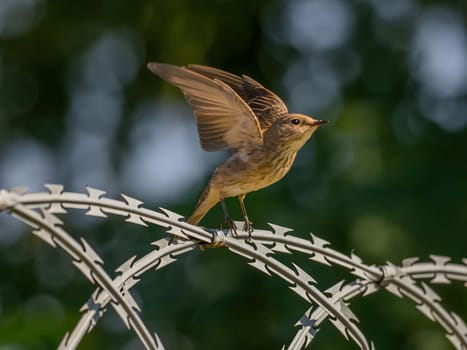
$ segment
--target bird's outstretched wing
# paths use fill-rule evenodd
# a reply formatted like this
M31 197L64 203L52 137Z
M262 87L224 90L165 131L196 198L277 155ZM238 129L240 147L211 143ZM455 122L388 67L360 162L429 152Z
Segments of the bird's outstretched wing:
M217 79L222 81L228 85L248 104L259 120L261 128L263 131L269 128L275 119L283 117L288 114L288 110L282 99L253 79L246 75L238 76L228 72L212 67L201 65L189 64L187 68L201 74L213 79Z
M227 148L235 150L262 144L262 132L257 118L246 102L227 84L220 80L211 78L184 67L160 63L150 62L147 66L151 71L170 83L180 88L195 114L201 145L205 151L214 151Z

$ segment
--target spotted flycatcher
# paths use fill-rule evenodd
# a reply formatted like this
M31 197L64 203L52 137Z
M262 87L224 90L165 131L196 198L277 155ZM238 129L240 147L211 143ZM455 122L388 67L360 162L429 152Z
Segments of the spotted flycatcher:
M224 198L238 196L244 220L244 231L251 233L253 229L245 208L244 200L247 193L261 189L278 181L288 173L298 152L321 124L328 123L324 120L317 120L303 114L289 113L285 104L277 95L246 75L239 76L211 67L199 65L190 65L183 67L166 64L150 62L147 66L151 71L181 90L193 110L196 120L201 146L205 151L230 150L232 155L217 168L200 198L193 213L186 222L196 225L214 205L221 201L224 217L224 222L229 224L235 232L236 226L228 214Z

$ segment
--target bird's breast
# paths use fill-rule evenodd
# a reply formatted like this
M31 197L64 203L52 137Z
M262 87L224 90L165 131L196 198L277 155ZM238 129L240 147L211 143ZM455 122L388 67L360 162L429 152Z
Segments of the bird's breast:
M268 186L278 181L285 176L290 169L295 158L295 153L291 154L286 153L270 154L260 151L252 151L250 152L238 152L234 154L221 165L216 171L212 180L213 184L219 189L222 197L230 197L248 193Z

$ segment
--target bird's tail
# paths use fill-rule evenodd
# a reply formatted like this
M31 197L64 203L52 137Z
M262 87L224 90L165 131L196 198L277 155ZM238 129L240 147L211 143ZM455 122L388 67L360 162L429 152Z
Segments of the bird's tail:
M198 224L200 220L204 217L211 208L219 202L219 197L216 192L212 189L209 183L201 195L193 213L188 219L187 222L194 225Z

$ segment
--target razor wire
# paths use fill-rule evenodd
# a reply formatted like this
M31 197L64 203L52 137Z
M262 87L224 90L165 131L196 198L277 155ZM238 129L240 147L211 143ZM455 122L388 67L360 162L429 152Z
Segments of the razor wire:
M296 324L299 328L289 345L282 349L295 350L308 348L325 320L329 320L344 337L352 340L362 349L374 349L374 343L368 341L358 325L358 319L350 308L350 301L357 296L365 296L383 289L401 298L405 297L413 301L420 312L443 328L446 336L456 349L467 349L467 328L462 318L444 308L439 297L422 279L432 284L460 281L467 285L467 259L463 259L462 264L451 263L449 257L430 255L431 262L419 262L417 258L404 259L400 267L389 262L381 266L367 265L354 252L349 256L332 249L329 242L311 234L309 240L294 236L291 229L271 224L272 230L254 230L250 236L245 232L240 232L234 237L226 231L202 229L182 221L182 216L161 208L159 212L144 208L141 201L122 194L122 200L107 198L104 191L88 187L86 193L63 192L63 185L45 185L47 192L27 193L24 188L0 191L0 211L6 211L32 228L32 233L53 247L64 250L71 258L74 265L90 282L98 286L80 310L84 313L71 332L66 333L58 349L75 349L87 333L91 331L110 304L127 328L134 331L146 349L165 349L158 335L148 330L139 315L141 310L129 290L140 281L144 273L162 268L177 261L179 257L192 251L198 245L224 246L230 251L248 259L248 264L268 275L276 275L289 284L290 289L311 304ZM123 216L127 222L143 226L156 225L164 228L173 238L163 238L152 243L154 249L140 258L133 256L116 269L116 277L112 279L104 269L104 262L85 239L76 240L63 229L63 221L57 216L67 214L68 209L86 210L86 215L104 217L111 215ZM342 281L322 292L316 280L294 262L289 267L277 259L278 254L306 254L310 260L328 266L338 266L346 270L357 279L347 284Z

